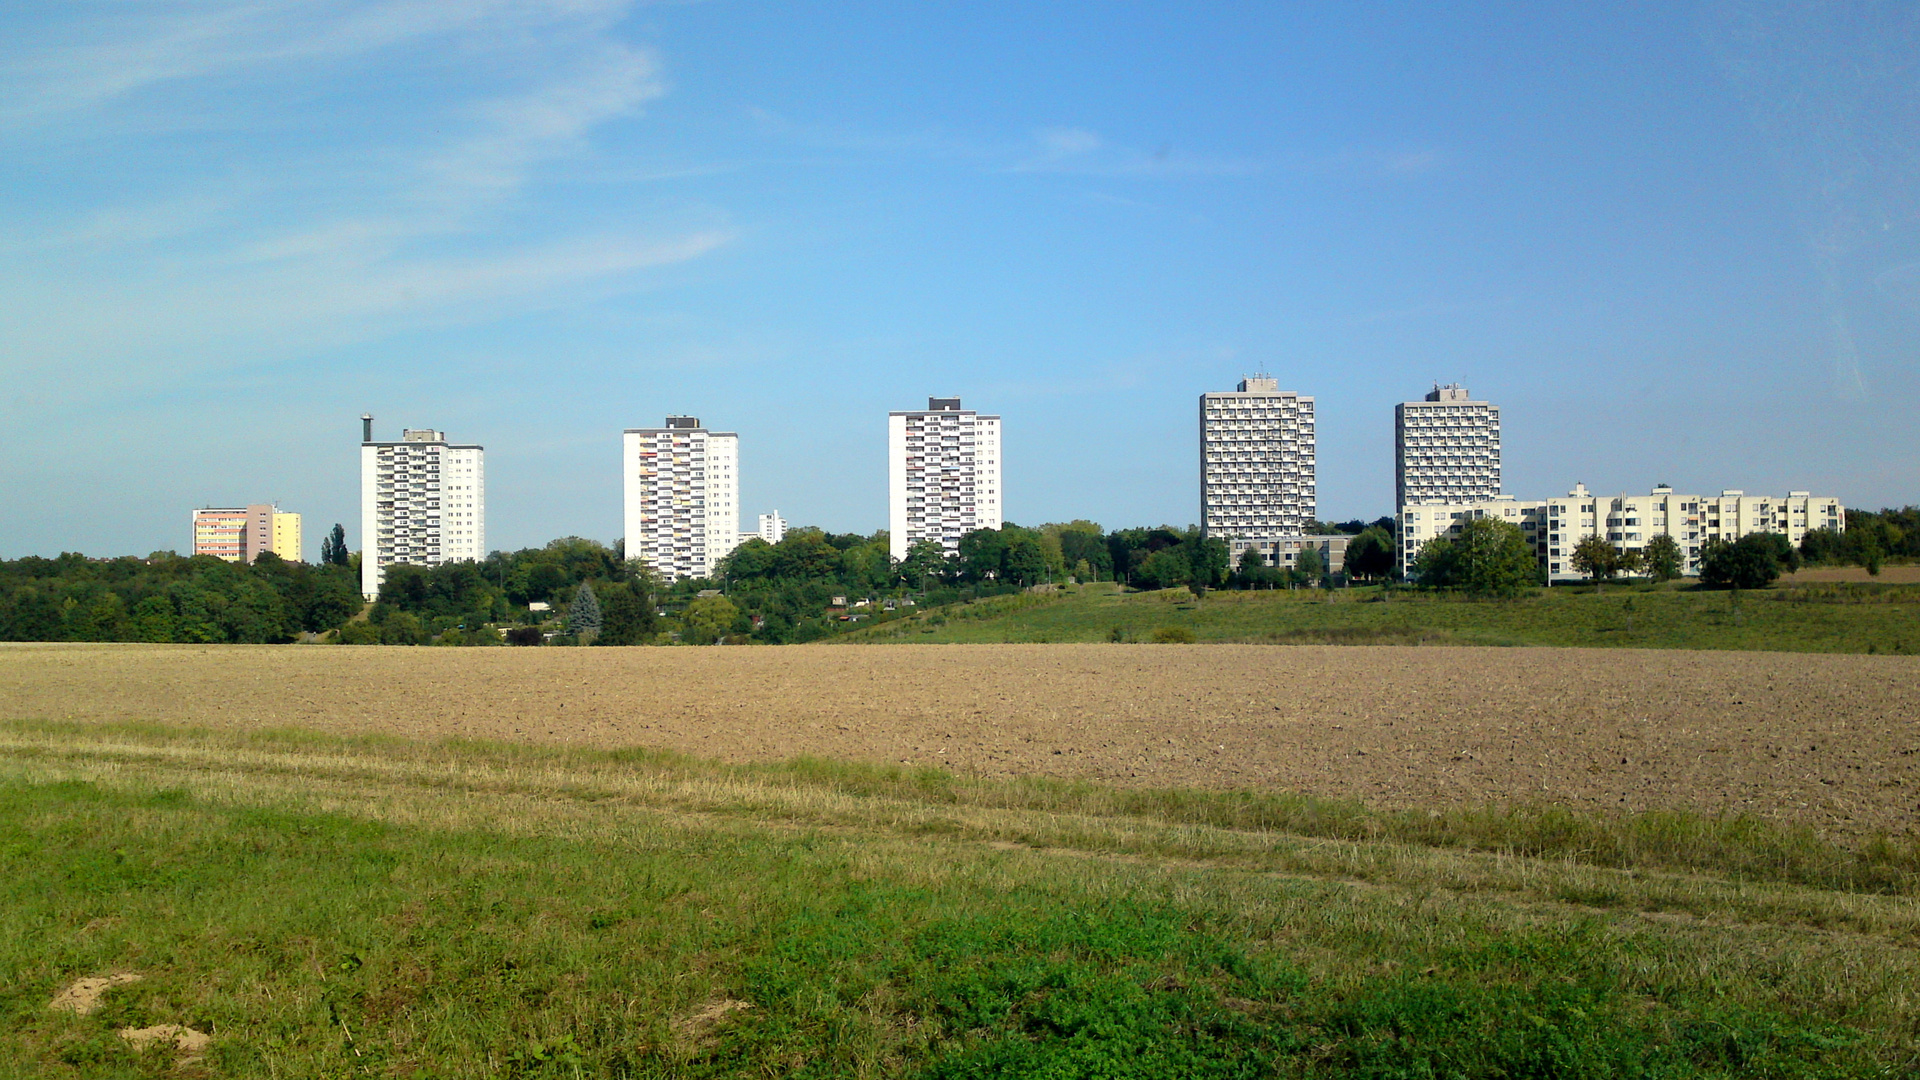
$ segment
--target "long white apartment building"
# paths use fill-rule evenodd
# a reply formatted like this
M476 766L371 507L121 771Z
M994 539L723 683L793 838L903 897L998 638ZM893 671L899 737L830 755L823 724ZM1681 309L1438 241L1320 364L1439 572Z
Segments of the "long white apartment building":
M1581 580L1570 561L1575 547L1587 536L1600 535L1621 549L1643 551L1656 535L1671 534L1681 552L1683 575L1697 575L1703 549L1710 540L1735 540L1750 533L1777 532L1797 547L1808 531L1824 528L1844 532L1845 516L1839 499L1794 490L1785 496L1748 495L1740 490L1725 490L1718 496L1683 495L1664 485L1643 496L1597 496L1580 483L1565 497L1530 502L1508 498L1402 507L1399 516L1400 554L1403 571L1426 541L1442 536L1456 535L1467 519L1495 517L1520 526L1551 581Z
M374 441L371 416L363 414L361 535L362 541L361 587L368 599L376 597L388 566L396 564L431 566L485 557L485 498L484 447L450 443L443 432L431 429L404 429L399 441Z
M1433 503L1461 503L1498 498L1501 492L1501 428L1499 407L1488 402L1472 400L1468 391L1458 384L1436 385L1421 402L1404 402L1395 406L1396 505L1401 507Z
M960 537L976 529L999 529L1003 521L1001 417L963 409L960 398L929 397L927 410L889 412L889 518L890 554L899 561L916 542L929 539L939 542L948 554L956 553Z
M1258 539L1300 536L1316 516L1314 399L1279 390L1277 380L1264 374L1243 379L1234 392L1210 392L1200 396L1201 518L1204 535L1223 538Z
M665 580L712 577L719 563L742 539L739 529L739 436L732 432L708 431L695 416L668 416L660 429L627 429L622 436L626 557L639 559Z

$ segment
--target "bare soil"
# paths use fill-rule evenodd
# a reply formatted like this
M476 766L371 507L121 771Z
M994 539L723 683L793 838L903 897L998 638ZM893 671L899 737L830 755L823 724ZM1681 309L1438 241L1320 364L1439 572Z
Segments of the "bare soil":
M1914 833L1920 822L1920 657L1684 651L1104 644L590 649L22 645L0 648L0 716L29 719L165 722L224 728L288 727L426 738L452 736L608 747L656 746L734 762L811 755L1000 775L1037 774L1160 787L1287 789L1399 808L1519 803L1597 810L1748 813L1833 834Z
M81 1016L90 1015L98 1010L102 997L107 990L115 986L140 981L144 977L140 974L122 972L99 977L81 978L64 988L54 997L49 1006L50 1010L71 1012Z

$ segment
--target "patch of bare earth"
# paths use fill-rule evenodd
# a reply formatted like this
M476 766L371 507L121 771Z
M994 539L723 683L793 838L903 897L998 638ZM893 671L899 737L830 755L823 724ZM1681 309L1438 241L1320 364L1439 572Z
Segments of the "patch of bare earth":
M1920 809L1920 657L1674 651L1276 646L1035 645L574 649L67 645L0 648L0 709L13 718L172 722L223 728L291 727L424 738L451 736L614 747L650 745L731 761L781 760L804 754L1000 775L1035 774L1161 787L1288 789L1396 808L1543 802L1593 810L1742 812L1840 834L1913 831Z
M115 973L110 975L78 979L57 993L48 1006L50 1010L70 1012L80 1016L90 1015L98 1010L104 993L112 987L139 981L144 977L136 973Z
M121 1028L115 1033L137 1051L142 1051L154 1045L169 1045L180 1054L183 1063L190 1062L203 1056L211 1041L211 1035L192 1028L174 1024L162 1024L144 1028Z

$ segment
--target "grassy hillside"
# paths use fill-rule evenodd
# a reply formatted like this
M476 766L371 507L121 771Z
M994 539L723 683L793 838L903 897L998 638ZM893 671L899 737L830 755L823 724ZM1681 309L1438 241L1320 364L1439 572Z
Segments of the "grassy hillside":
M1042 642L1151 641L1158 631L1177 640L1295 644L1437 644L1774 650L1778 651L1920 653L1920 586L1817 583L1734 593L1670 586L1555 587L1515 601L1486 601L1371 588L1332 591L1211 592L1201 601L1183 589L1138 594L1108 583L1075 587L1053 594L1000 597L935 610L849 635L841 640L909 642Z
M875 1076L930 1077L1557 1076L1880 1076L1909 1066L1920 1049L1920 923L1911 849L1842 849L1752 826L1661 819L1581 820L1548 811L1426 817L1277 796L1120 791L1082 784L993 781L817 762L734 767L652 753L16 723L0 726L0 1000L0 1076ZM180 1023L213 1036L202 1057L130 1049L115 1030ZM75 978L137 973L88 1016L47 1008Z

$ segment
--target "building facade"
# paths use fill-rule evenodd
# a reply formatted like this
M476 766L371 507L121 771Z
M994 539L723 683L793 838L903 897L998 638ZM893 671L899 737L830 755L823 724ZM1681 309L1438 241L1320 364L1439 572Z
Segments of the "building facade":
M940 543L949 556L957 551L960 537L975 529L999 529L1003 520L1001 443L1001 417L962 409L960 398L929 398L927 410L889 413L889 527L891 556L903 560L912 545L926 538Z
M1279 390L1277 381L1262 374L1241 380L1235 392L1206 393L1200 396L1201 520L1204 535L1226 539L1270 539L1302 536L1316 516L1314 399Z
M1422 402L1404 402L1395 407L1396 506L1402 507L1435 503L1468 503L1499 498L1501 490L1501 428L1499 408L1489 402L1472 400L1467 390L1457 384L1435 387Z
M623 461L626 557L640 559L665 581L714 576L720 561L742 541L739 525L739 439L737 433L708 431L695 416L668 416L660 429L626 429L623 440Z
M270 551L287 561L300 561L302 548L301 515L285 512L270 504L254 504L237 508L206 508L195 510L192 516L192 554L209 555L231 562L253 562L263 553Z
M371 416L363 416L362 471L362 592L369 600L377 595L387 567L398 563L433 567L447 562L477 561L485 556L485 483L483 446L449 443L444 433L433 429L404 429L400 441L374 441Z
M1227 541L1230 553L1230 566L1239 568L1246 551L1250 548L1257 550L1266 566L1290 570L1296 568L1302 551L1311 548L1318 551L1325 571L1331 574L1343 572L1346 549L1354 537L1342 534L1302 535L1252 539L1244 538L1232 538Z
M788 524L776 509L770 513L758 515L756 532L744 535L756 536L771 545L780 543L784 538Z
M1534 548L1549 581L1581 580L1583 576L1571 566L1573 550L1585 537L1599 535L1623 550L1643 551L1656 535L1671 535L1680 551L1683 575L1697 576L1703 550L1710 540L1732 541L1753 533L1778 533L1797 547L1808 531L1824 528L1844 532L1846 519L1839 499L1794 490L1786 496L1750 496L1737 489L1709 497L1681 494L1663 485L1644 496L1597 496L1578 483L1567 496L1539 501L1500 499L1403 507L1400 514L1400 552L1403 571L1423 543L1438 536L1458 535L1461 523L1472 518L1495 517L1517 524Z

